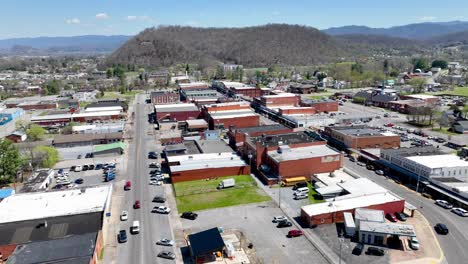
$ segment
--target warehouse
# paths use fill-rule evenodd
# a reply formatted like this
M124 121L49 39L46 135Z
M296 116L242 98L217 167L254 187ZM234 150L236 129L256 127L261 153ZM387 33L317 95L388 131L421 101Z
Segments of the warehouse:
M241 128L254 126L258 126L260 121L260 117L251 109L249 104L244 102L232 102L228 103L224 103L208 105L203 106L202 110L202 114L205 119L208 123L211 130L218 129L229 129L230 127Z
M58 147L68 147L83 146L99 144L107 144L122 141L123 139L123 133L119 132L119 133L92 134L82 134L62 135L58 135L54 138L53 142L53 146Z
M150 97L151 102L153 105L170 104L174 104L178 103L180 98L179 94L173 91L153 91L155 92L151 92Z
M99 120L99 121L110 120L122 119L124 115L119 111L107 111L103 112L76 113L59 114L40 116L35 116L31 118L31 122L39 125L46 126L52 125L61 126L67 125L71 122L93 122Z
M114 143L98 145L93 146L93 156L94 158L103 157L116 156L121 155L123 154L126 147L126 145L122 142L116 142Z
M302 100L300 105L314 108L317 112L327 112L325 113L333 112L337 112L339 107L339 106L338 102L334 100L328 99L316 100L309 99L305 100Z
M285 133L293 132L293 130L282 125L278 124L276 125L270 125L256 126L241 128L230 128L227 134L229 139L229 145L235 149L242 147L245 141L247 136L254 137L264 135L284 134Z
M190 181L216 177L220 177L249 174L250 170L247 164L238 156L234 153L230 152L225 152L221 153L197 154L173 156L167 157L167 161L171 174L171 179L173 183L185 181Z
M86 113L95 112L102 112L113 111L117 111L121 112L123 111L123 107L121 106L107 106L105 107L86 107L86 108L84 112Z
M124 128L124 122L118 121L111 123L96 124L90 125L86 125L72 126L72 132L75 134L95 134L110 133L123 132Z
M190 103L188 104L178 104L154 105L154 111L156 118L158 122L171 122L183 121L191 119L197 119L200 115L200 111L195 104Z
M295 94L289 93L280 93L282 94L272 95L264 95L257 99L255 100L260 104L265 107L272 108L277 108L283 106L299 106L300 102L300 96Z
M380 130L366 126L335 126L333 127L326 127L322 134L334 145L341 148L350 148L354 149L375 148L389 149L391 148L400 147L400 136L394 133L390 132L381 132Z
M24 114L24 110L20 108L9 108L0 111L0 125L2 125L7 123L22 116Z

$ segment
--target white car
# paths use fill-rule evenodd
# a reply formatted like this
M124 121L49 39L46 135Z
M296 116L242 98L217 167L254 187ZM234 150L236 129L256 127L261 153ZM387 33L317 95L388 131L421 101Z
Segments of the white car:
M162 181L155 180L151 180L149 184L151 185L155 185L159 186L162 185Z
M412 237L409 241L409 245L411 249L416 250L418 250L420 247L419 241L416 237Z
M296 195L295 195L294 199L297 200L304 199L308 198L308 194L306 193L300 193Z
M76 166L74 170L75 172L79 172L82 171L82 167L83 166L80 165Z
M173 246L174 244L174 240L166 239L168 238L164 238L156 242L157 245L168 246Z
M458 208L453 208L451 211L456 214L463 217L468 217L468 211L464 210L466 209Z
M375 173L379 175L384 175L384 172L381 170L376 170Z
M121 215L120 216L121 221L125 221L128 220L128 212L126 211L122 211Z
M436 204L446 209L450 209L453 208L453 204L452 206L451 204L444 200L436 200Z
M154 212L164 214L169 214L171 210L171 209L165 206L156 206L158 207L154 207L153 210Z
M284 221L288 219L284 216L275 216L273 219L273 221L274 223Z

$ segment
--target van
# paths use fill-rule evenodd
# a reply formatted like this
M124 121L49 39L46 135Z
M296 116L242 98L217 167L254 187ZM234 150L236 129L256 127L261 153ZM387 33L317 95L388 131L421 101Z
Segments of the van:
M302 188L297 188L299 189L295 190L294 194L295 196L299 194L308 194L309 192L309 188L307 187L300 187Z
M133 223L131 227L130 228L130 232L133 234L138 234L140 231L140 226L139 221L133 221Z

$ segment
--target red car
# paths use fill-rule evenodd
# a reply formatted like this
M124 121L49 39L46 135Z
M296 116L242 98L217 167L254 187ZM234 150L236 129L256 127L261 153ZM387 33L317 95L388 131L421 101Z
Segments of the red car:
M390 213L387 213L386 216L387 219L392 222L397 222L397 219L394 214Z
M127 181L124 187L124 189L125 191L130 190L131 190L131 182L129 181Z
M140 207L140 201L138 200L136 200L133 206L134 209L139 209Z
M388 123L384 126L388 127L392 127L395 125L392 123Z
M303 235L303 232L300 230L291 230L289 231L287 236L290 237L298 237Z

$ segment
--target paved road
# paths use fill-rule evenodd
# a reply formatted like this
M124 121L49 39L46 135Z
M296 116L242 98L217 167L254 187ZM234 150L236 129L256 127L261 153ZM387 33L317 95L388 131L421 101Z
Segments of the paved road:
M128 167L129 165L128 176L132 183L132 190L125 193L128 198L122 207L129 211L129 219L125 222L121 222L121 229L128 230L134 220L140 221L140 233L136 235L129 235L128 243L118 244L118 254L117 259L119 263L174 263L174 261L157 258L157 254L163 249L173 251L171 248L164 248L155 244L161 238L172 238L172 232L167 215L151 213L152 208L157 204L152 203L153 197L157 195L164 195L164 188L161 186L155 186L149 185L149 173L147 153L155 148L155 139L153 135L148 133L151 129L147 121L147 113L146 104L144 104L145 95L138 95L136 102L141 102L135 105L134 131L130 133L134 137L130 143ZM133 209L133 202L140 199L141 205L141 209Z
M468 220L452 213L434 204L434 200L426 199L415 192L395 183L393 180L377 175L375 173L357 165L349 160L345 160L345 167L359 174L360 176L368 178L405 199L407 201L415 206L419 207L419 211L427 218L431 225L435 225L437 223L445 223L449 229L450 233L446 236L437 235L440 244L444 252L445 257L448 263L465 263L468 259L468 250L465 249L468 242L468 232L465 231L468 229Z

